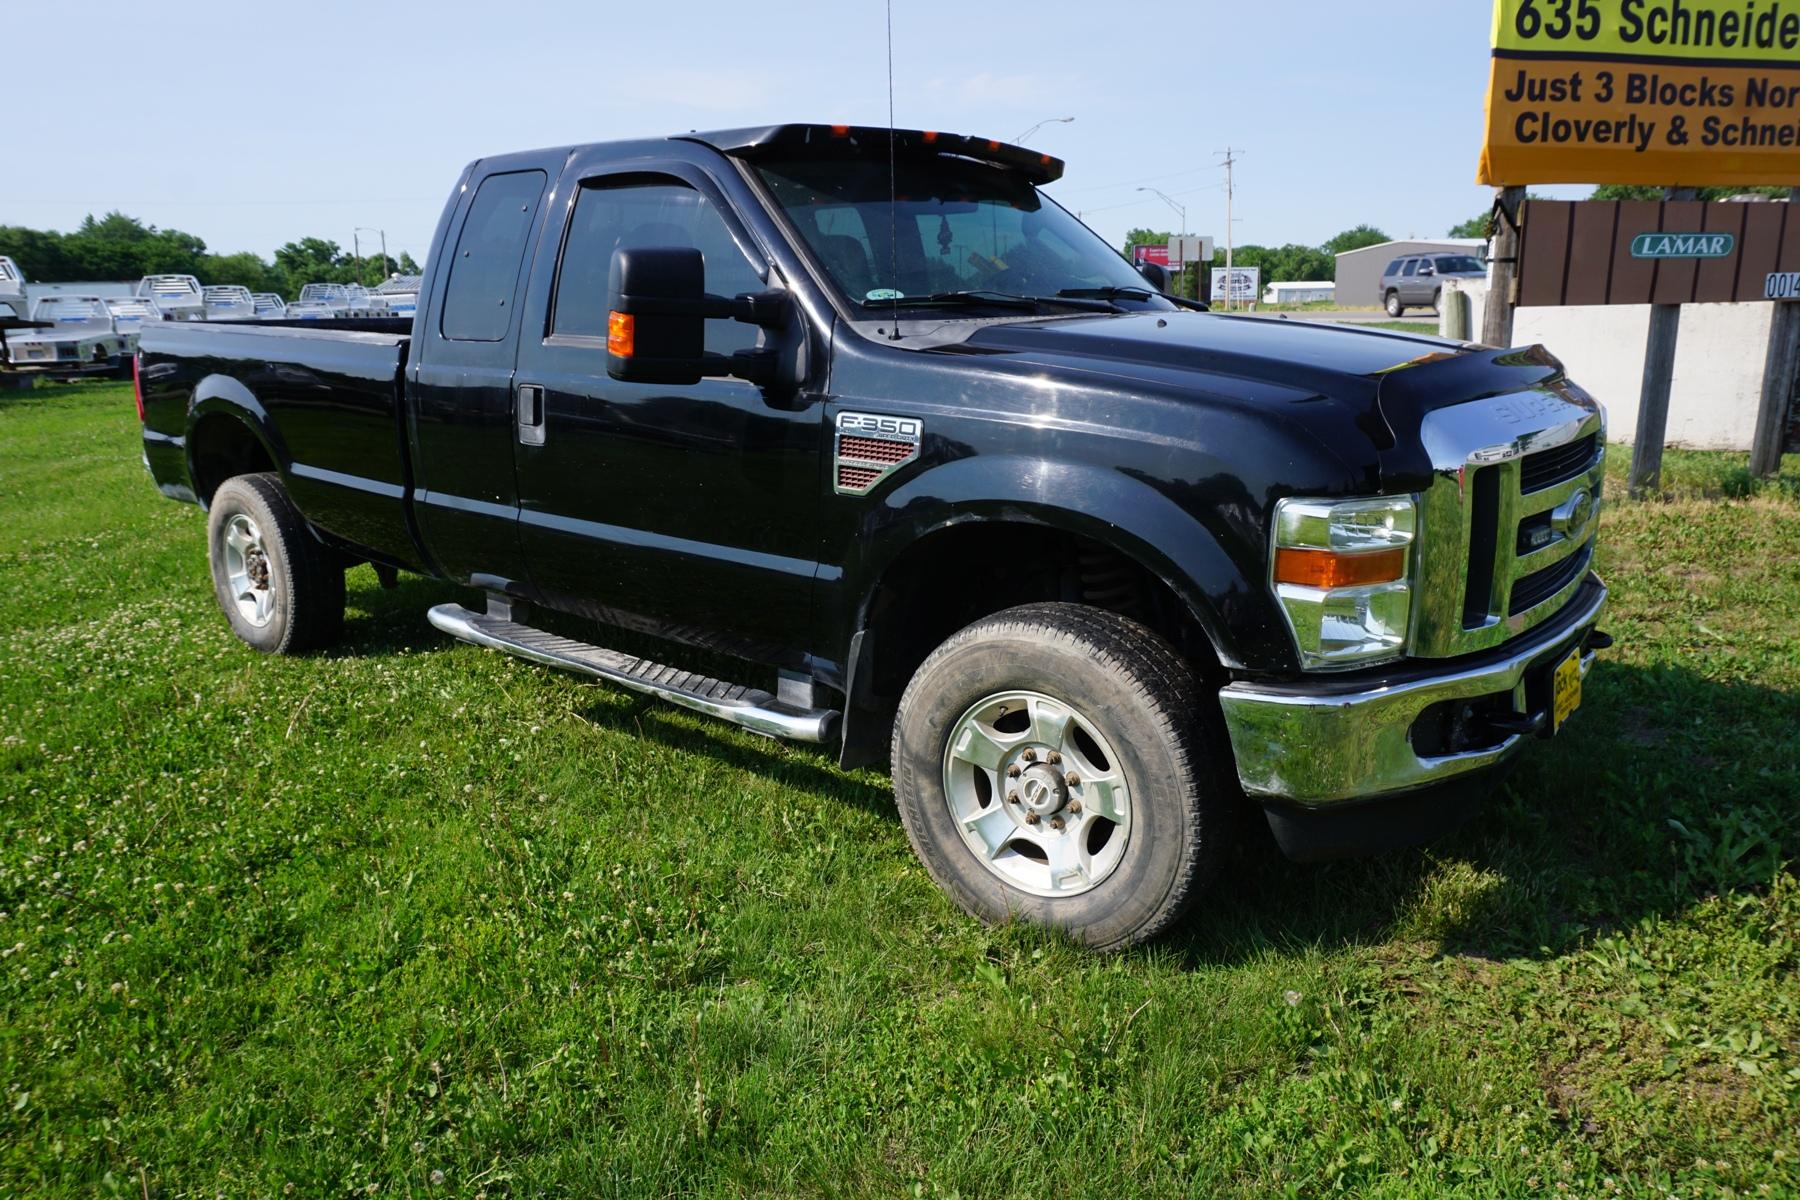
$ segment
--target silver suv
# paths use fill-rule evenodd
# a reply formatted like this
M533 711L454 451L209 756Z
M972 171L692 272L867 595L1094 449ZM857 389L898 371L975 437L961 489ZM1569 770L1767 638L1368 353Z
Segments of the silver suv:
M1444 278L1486 278L1486 268L1474 257L1466 254L1436 253L1400 257L1387 264L1380 282L1380 296L1387 313L1399 318L1408 307L1428 306L1437 311Z

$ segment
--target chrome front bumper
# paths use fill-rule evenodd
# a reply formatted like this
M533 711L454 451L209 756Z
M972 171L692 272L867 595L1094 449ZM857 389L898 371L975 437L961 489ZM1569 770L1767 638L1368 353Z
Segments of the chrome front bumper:
M1241 784L1252 797L1280 799L1303 805L1324 805L1412 791L1493 766L1520 750L1529 734L1511 733L1487 748L1426 757L1415 751L1411 732L1422 711L1438 702L1471 700L1511 692L1513 712L1541 727L1548 714L1528 709L1526 679L1535 670L1560 660L1585 642L1599 620L1607 599L1606 587L1591 573L1565 612L1500 653L1443 673L1400 676L1375 686L1335 685L1323 678L1285 684L1239 681L1222 688L1220 697ZM1593 663L1593 652L1585 651L1580 666L1584 678Z

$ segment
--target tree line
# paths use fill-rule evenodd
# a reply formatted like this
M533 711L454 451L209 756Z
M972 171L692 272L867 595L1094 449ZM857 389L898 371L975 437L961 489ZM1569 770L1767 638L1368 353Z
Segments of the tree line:
M240 284L256 292L275 292L292 301L306 283L319 282L378 284L393 273L416 274L421 268L404 251L396 258L382 256L378 250L358 259L333 240L304 236L277 249L272 262L252 252L213 254L200 237L174 229L161 229L115 210L98 219L89 214L75 231L63 232L0 224L0 254L13 258L29 281L132 281L150 274L182 274L195 276L203 284Z
M1666 188L1640 185L1606 184L1597 187L1588 199L1603 201L1660 200L1665 198ZM1786 197L1789 188L1777 186L1762 186L1742 187L1710 186L1696 189L1695 199L1710 202L1726 200L1739 195L1763 195L1772 198ZM1447 235L1453 238L1490 238L1491 209L1452 227ZM1527 199L1545 199L1536 193L1528 192Z
M1250 244L1234 247L1233 266L1259 267L1262 284L1285 281L1335 281L1336 254L1392 240L1383 230L1368 224L1359 224L1314 247L1292 243L1276 246ZM1589 198L1597 200L1660 200L1665 195L1663 188L1628 185L1601 185ZM1749 192L1777 197L1787 195L1787 187L1710 187L1696 190L1698 199L1714 202ZM1448 229L1446 237L1459 239L1487 239L1490 235L1490 213L1485 211ZM1172 235L1168 232L1135 227L1127 233L1123 252L1129 259L1138 245L1166 245ZM1192 295L1195 266L1186 267L1176 290ZM1212 267L1225 266L1223 249L1216 247ZM1543 198L1528 192L1528 198Z
M1337 234L1317 247L1292 243L1277 246L1247 244L1233 247L1232 262L1233 267L1258 267L1263 284L1285 281L1335 281L1336 254L1392 240L1385 232L1369 224L1360 224ZM1129 259L1138 245L1167 245L1171 233L1135 227L1127 233L1124 251ZM1192 294L1193 275L1198 266L1191 266L1183 270L1180 290ZM1216 246L1212 266L1225 266L1224 249Z

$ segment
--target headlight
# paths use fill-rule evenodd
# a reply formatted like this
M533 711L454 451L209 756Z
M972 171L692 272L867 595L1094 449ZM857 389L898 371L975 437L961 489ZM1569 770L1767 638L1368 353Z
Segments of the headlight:
M1400 656L1404 651L1410 615L1411 548L1416 532L1417 510L1413 496L1343 500L1290 498L1279 501L1275 509L1271 580L1295 640L1303 668L1311 670L1346 669Z

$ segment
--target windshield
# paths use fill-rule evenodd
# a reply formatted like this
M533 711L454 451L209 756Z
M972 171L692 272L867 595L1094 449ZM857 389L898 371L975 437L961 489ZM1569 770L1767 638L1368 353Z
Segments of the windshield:
M898 302L975 291L985 295L965 298L973 305L1009 297L1052 298L1067 294L1110 295L1114 289L1132 294L1115 298L1122 306L1171 308L1117 252L1015 173L978 162L946 157L902 159L897 165L890 198L889 162L884 154L878 158L842 157L759 161L755 166L775 199L844 296L866 307L885 309Z
M1437 272L1441 274L1448 273L1485 273L1485 269L1475 258L1468 256L1454 256L1435 259Z

